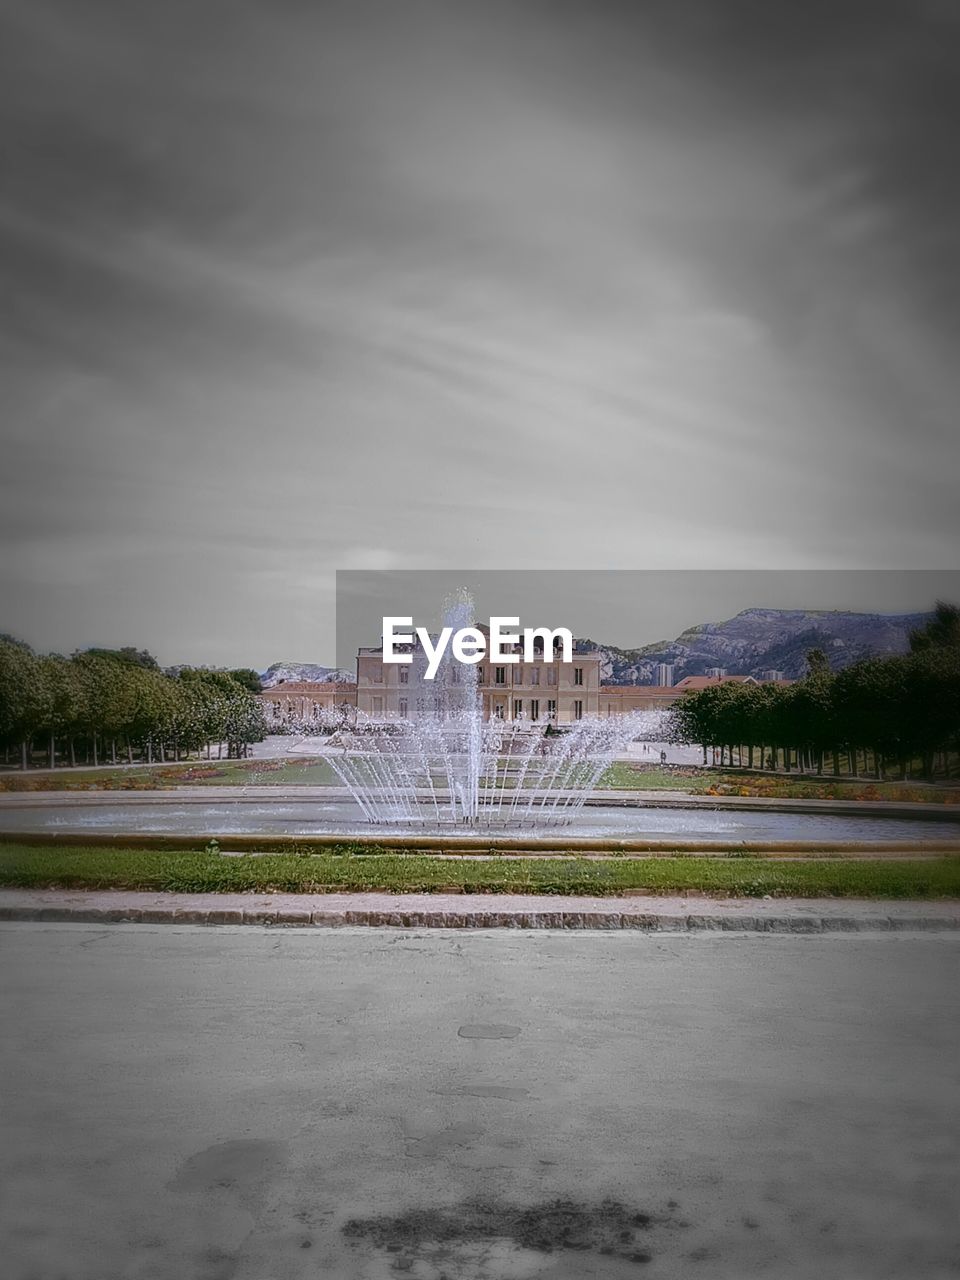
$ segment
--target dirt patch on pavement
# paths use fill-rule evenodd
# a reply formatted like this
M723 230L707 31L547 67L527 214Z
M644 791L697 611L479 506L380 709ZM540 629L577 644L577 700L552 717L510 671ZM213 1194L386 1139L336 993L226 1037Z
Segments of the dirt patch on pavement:
M459 1247L507 1241L514 1250L530 1250L544 1255L562 1251L591 1252L639 1264L650 1263L654 1256L648 1244L651 1228L683 1226L670 1212L654 1214L609 1198L595 1204L558 1199L540 1205L519 1207L472 1200L452 1208L412 1210L401 1215L349 1220L341 1230L349 1242L371 1244L396 1255L395 1267L402 1272L420 1258L436 1261L438 1250L444 1248L450 1257Z

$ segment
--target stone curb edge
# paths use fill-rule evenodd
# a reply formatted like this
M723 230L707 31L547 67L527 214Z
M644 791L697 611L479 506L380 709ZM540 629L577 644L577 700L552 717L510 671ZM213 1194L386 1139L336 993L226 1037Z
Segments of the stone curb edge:
M703 914L673 915L650 913L563 911L474 912L362 910L322 911L305 909L231 908L108 908L56 906L0 906L0 921L233 925L250 925L284 927L331 927L354 926L407 928L625 930L672 933L698 931L751 932L781 934L892 931L954 931L960 929L960 918L929 916L886 916L882 914L857 916L728 916Z

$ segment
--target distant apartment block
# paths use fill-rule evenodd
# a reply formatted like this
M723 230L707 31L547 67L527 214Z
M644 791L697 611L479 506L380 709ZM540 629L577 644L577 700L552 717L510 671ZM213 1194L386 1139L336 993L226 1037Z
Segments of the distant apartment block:
M716 666L706 668L704 674L711 679L722 679L728 677L728 670L725 668Z
M655 667L653 685L660 687L669 687L673 686L675 677L675 668L674 664L666 663L658 663Z
M777 682L783 682L785 678L785 674L783 670L773 668L762 670L759 677L760 681L764 683Z

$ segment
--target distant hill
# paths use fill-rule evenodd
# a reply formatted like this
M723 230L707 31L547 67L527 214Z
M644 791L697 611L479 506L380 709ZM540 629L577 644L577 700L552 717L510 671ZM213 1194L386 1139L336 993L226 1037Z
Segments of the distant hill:
M588 640L578 640L576 645L602 653L601 679L606 683L624 685L653 683L658 662L673 664L675 682L686 676L704 674L708 667L725 667L729 673L758 676L766 669L780 669L789 680L806 675L806 653L813 648L824 649L832 668L838 671L864 658L907 652L910 632L926 624L932 613L889 615L831 611L749 609L722 623L705 623L689 628L674 640L660 642L635 649L625 649Z
M268 688L282 683L297 682L353 682L356 678L356 672L315 664L305 663L276 663L260 674L263 687Z

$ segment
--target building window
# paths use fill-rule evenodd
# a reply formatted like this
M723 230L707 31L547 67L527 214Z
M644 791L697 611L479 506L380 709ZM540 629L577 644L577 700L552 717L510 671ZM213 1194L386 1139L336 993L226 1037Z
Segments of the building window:
M495 684L501 686L506 684L506 668L502 666L495 667Z
M583 704L582 700L574 700L574 720L581 720L583 716Z
M553 699L549 699L547 702L547 715L549 720L555 720L557 713L557 702Z
M523 669L522 665L517 665L515 672L515 676L514 683L521 686L524 682L523 675Z
M555 666L551 665L547 667L547 686L555 686L557 683L557 670Z
M408 719L408 699L402 696L399 700L399 717L403 719Z
M535 721L539 720L539 699L532 699L530 702L530 720Z
M404 665L399 667L398 679L400 684L405 685L409 684L409 667Z
M458 686L461 682L461 665L455 660L451 668L451 683Z
M522 718L523 708L523 703L522 699L514 699L513 708L513 718L516 720Z
M499 720L503 720L505 717L505 704L501 700L494 703L494 717Z
M583 667L574 667L574 686L583 686Z
M529 683L535 686L539 686L540 682L540 668L534 665L530 670L529 675Z
M373 709L373 715L376 717L382 717L383 713L383 698L378 696L372 699Z

